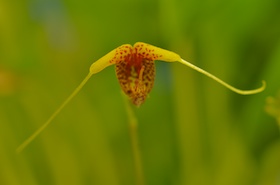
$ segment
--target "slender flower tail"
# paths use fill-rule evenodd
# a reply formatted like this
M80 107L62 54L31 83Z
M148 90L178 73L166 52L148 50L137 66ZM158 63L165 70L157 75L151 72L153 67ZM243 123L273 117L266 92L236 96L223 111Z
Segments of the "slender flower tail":
M263 79L262 83L262 86L259 88L251 90L241 90L234 87L223 81L217 77L202 69L188 62L183 59L182 58L179 62L205 75L219 83L229 89L239 94L244 95L249 95L258 93L263 91L266 87L266 83Z
M73 98L81 89L89 79L92 75L92 73L89 73L80 84L72 93L61 105L52 115L43 125L20 145L16 150L17 153L19 153L28 145L46 128L52 121L61 111Z

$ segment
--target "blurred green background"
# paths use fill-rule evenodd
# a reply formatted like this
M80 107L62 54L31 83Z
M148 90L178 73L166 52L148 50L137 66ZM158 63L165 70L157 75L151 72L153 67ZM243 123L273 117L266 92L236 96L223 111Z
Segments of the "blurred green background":
M280 0L238 0L234 1L212 0L133 0L109 0L32 0L14 1L0 0L0 185L66 185L135 185L134 169L129 134L127 114L119 85L115 76L114 67L110 67L92 77L82 90L67 106L46 130L19 155L15 153L16 147L45 122L60 104L68 96L87 74L90 64L121 44L133 44L140 41L174 51L187 60L241 89L252 89L261 86L261 80L267 80L267 89L259 94L248 96L237 95L208 78L179 63L156 62L157 75L154 88L146 102L139 108L134 108L139 124L139 139L146 184L154 185L280 185L280 151L279 128L275 117L280 116L280 108L274 105L275 113L270 116L265 110L267 96L276 96L280 89Z

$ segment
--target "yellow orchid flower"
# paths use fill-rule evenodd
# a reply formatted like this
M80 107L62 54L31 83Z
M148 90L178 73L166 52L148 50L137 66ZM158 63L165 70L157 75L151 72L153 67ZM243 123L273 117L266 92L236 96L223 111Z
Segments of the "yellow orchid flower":
M139 106L144 103L153 86L155 77L155 66L154 61L159 60L167 62L179 62L209 77L231 90L239 94L245 95L254 94L258 93L264 90L266 85L264 80L262 83L262 86L259 88L251 90L241 90L234 87L226 83L220 79L206 71L188 62L183 59L177 54L171 51L166 50L152 45L141 42L136 42L133 46L128 44L123 45L113 50L92 64L90 67L89 73L81 83L65 101L61 105L45 123L32 135L26 140L17 148L17 152L21 151L39 134L43 131L64 107L81 89L93 74L95 74L101 71L107 67L111 65L116 65L116 75L123 91L128 96L130 100L134 105Z

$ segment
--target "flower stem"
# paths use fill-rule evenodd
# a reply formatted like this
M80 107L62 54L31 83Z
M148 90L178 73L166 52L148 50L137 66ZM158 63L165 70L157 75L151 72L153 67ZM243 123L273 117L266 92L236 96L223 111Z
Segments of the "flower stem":
M126 96L122 93L125 100L125 104L128 118L129 126L129 130L131 142L131 145L133 156L135 171L136 184L139 185L145 185L145 182L143 170L141 156L139 146L138 133L137 135L138 124L137 119L129 102Z

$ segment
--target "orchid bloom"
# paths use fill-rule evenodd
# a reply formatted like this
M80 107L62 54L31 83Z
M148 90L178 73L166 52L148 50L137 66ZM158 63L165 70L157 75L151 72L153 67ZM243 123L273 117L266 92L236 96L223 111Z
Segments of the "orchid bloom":
M90 67L89 73L81 83L65 101L61 105L45 123L32 135L26 140L17 148L17 152L21 151L39 134L43 131L64 107L81 89L93 74L95 74L101 71L107 67L115 64L116 72L117 77L121 87L124 92L129 98L132 103L138 107L145 102L148 95L152 89L154 84L155 74L155 67L154 60L160 60L166 62L179 62L209 77L231 90L239 94L245 95L254 94L258 93L264 90L266 85L264 81L261 87L256 89L250 90L241 90L234 87L226 83L220 79L206 71L188 62L183 59L177 54L173 52L151 45L141 42L136 42L133 46L128 44L124 44L113 50L92 64Z

